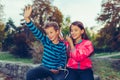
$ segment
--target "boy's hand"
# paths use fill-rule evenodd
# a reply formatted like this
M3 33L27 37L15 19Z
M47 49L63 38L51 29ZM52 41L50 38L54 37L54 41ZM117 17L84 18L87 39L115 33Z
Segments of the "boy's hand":
M32 12L32 6L26 6L25 9L24 14L24 18L27 23L31 22L30 21L30 16Z
M51 69L52 70L49 70L55 74L59 73L59 70Z

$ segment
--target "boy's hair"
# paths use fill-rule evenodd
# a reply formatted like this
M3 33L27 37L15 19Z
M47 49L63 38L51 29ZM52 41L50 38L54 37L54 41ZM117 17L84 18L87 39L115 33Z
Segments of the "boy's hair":
M44 27L45 29L49 27L52 27L56 30L60 30L60 29L57 23L55 22L47 22Z

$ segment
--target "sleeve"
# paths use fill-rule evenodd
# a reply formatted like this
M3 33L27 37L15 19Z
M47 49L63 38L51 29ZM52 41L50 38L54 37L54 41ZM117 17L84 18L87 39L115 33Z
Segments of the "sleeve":
M41 31L34 25L32 21L28 22L30 23L26 23L27 27L31 30L34 36L43 43L45 43L43 42L50 40L41 32L43 31Z
M87 41L87 43L86 41L84 45L81 46L83 47L79 47L76 49L74 49L70 51L70 57L77 61L81 61L88 57L89 57L90 53L91 55L94 49L91 41Z
M67 57L66 52L66 46L64 45L62 52L60 56L61 56L60 67L65 68L66 64Z

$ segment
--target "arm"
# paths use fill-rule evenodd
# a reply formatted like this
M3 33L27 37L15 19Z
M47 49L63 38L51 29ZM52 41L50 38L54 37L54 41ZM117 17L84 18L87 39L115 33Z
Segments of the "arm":
M42 41L42 42L46 40L46 38L42 32L43 31L41 31L34 25L30 19L30 16L32 12L32 6L28 6L25 8L24 17L24 18L26 22L27 26L32 32L36 38Z
M60 54L61 58L61 59L59 67L65 68L67 58L67 54L66 47L65 44L62 49L62 53Z
M89 56L93 51L93 49L94 51L93 46L91 41L87 41L87 43L86 41L84 45L83 43L83 47L78 47L78 49L76 49L74 48L70 53L70 57L77 61L81 61L88 57L89 57Z

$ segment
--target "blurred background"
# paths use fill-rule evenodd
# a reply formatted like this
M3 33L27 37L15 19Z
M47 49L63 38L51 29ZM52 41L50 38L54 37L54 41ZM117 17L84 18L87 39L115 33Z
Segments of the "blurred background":
M20 61L24 62L37 64L41 62L43 47L41 43L35 39L31 32L29 30L26 26L23 17L24 10L25 6L30 5L34 6L33 7L33 11L31 15L31 18L40 30L46 22L53 21L57 22L61 28L61 30L63 34L63 36L65 36L69 34L69 25L74 21L78 21L76 20L82 21L87 31L87 34L93 43L95 51L95 54L92 56L94 65L94 72L99 75L100 75L101 79L102 80L120 80L119 73L120 75L120 68L117 67L119 66L118 62L109 62L103 59L104 58L120 59L120 46L119 48L120 42L120 0L68 0L0 0L0 60L16 61Z

